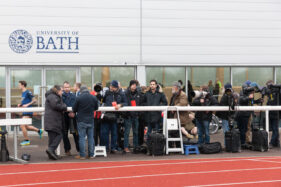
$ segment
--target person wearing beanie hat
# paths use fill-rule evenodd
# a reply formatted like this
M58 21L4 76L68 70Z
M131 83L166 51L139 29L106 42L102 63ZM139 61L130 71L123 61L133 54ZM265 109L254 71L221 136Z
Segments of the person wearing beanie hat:
M224 85L224 89L227 90L229 89L232 90L232 85L229 83L227 83Z
M253 83L249 80L247 80L247 82L246 80L244 84L248 85L246 86L250 86L250 84Z
M117 129L117 113L115 112L106 112L103 116L103 121L101 127L101 139L100 137L101 142L101 146L106 146L107 150L111 149L111 153L113 153L113 154L117 152L117 136L118 138ZM110 89L105 92L103 99L103 104L107 107L113 107L116 109L114 110L118 110L122 107L128 105L126 97L124 93L120 88L119 90L119 84L117 80L112 80L111 84L110 85ZM111 139L110 148L109 146L109 132L111 135Z
M111 81L110 85L115 88L119 88L119 84L117 80L112 80L112 83Z
M232 86L230 83L226 83L224 86L225 91L220 101L220 106L227 106L233 108L233 107L238 104L236 103L233 95ZM234 114L234 112L232 111L219 111L215 114L222 120L222 128L224 133L228 132L230 129L229 124L229 120L230 116ZM227 141L224 141L224 145L226 142Z
M124 153L128 153L130 152L129 147L129 136L131 128L132 128L133 132L133 144L134 150L135 152L137 148L139 145L139 141L138 143L139 137L139 117L140 113L138 112L128 112L125 119L124 146ZM138 82L135 80L131 80L129 84L129 86L125 92L125 95L128 102L128 105L133 107L136 106L141 106L142 104L142 93L137 88Z
M280 121L280 111L270 111L269 114L269 124L272 129L272 134L271 139L269 144L269 148L271 149L275 147L278 148L280 148L279 124L278 122ZM271 106L279 106L281 103L281 98L280 89L276 88L275 88L272 90L271 86L275 85L273 80L270 80L266 82L266 86L267 86L266 90L267 101L266 105ZM279 99L279 103L278 101Z

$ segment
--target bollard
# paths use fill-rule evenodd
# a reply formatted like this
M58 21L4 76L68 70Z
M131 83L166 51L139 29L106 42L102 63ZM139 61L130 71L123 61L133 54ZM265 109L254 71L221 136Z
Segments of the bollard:
M9 161L9 153L7 149L6 142L6 136L5 136L7 133L6 129L5 131L0 131L1 137L1 149L0 160L1 162L5 162Z

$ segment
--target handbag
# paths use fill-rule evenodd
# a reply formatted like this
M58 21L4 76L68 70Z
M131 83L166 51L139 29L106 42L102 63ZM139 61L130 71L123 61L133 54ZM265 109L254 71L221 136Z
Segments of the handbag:
M77 123L76 125L76 119L74 118L70 118L69 120L69 124L70 134L75 134L76 132L76 127Z
M106 112L103 117L103 120L107 122L116 122L117 118L115 113Z

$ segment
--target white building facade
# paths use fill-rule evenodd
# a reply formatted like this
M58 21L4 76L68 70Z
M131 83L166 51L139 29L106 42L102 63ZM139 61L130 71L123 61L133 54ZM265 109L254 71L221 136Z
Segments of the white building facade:
M41 106L44 101L44 92L51 86L55 84L61 84L66 80L73 84L78 81L91 87L93 83L100 82L104 84L113 79L118 79L125 88L131 79L138 79L142 85L147 85L149 80L155 79L166 87L171 86L173 81L181 80L186 84L189 79L195 87L205 84L210 80L214 82L218 80L223 83L230 82L237 88L248 79L257 82L261 85L271 79L281 84L281 2L277 0L135 0L85 0L81 1L67 0L54 1L30 0L25 1L15 0L2 0L0 6L0 107L14 107L20 100L20 93L17 88L18 80L26 80L29 87L39 99L37 105Z

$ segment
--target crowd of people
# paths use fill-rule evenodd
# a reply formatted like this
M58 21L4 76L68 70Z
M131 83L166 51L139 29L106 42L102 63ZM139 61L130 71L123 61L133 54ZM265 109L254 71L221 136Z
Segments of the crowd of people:
M76 150L80 154L74 158L80 159L93 158L95 145L105 146L107 151L113 154L119 151L126 153L137 150L140 146L144 144L146 136L153 132L161 131L163 124L163 117L161 112L102 112L98 111L99 106L109 107L113 107L118 111L121 107L128 106L190 106L229 106L230 110L215 113L222 121L222 127L224 133L228 132L236 122L240 135L241 145L244 149L251 141L249 137L251 122L255 118L255 113L250 111L233 111L234 106L251 106L264 102L264 96L267 96L267 105L278 105L281 98L280 93L280 88L273 83L273 81L268 81L265 87L259 87L256 82L246 81L242 86L242 90L239 94L234 91L231 84L227 82L223 87L218 80L214 87L211 80L208 85L201 86L198 91L194 91L190 81L188 81L187 95L185 92L185 87L180 80L173 83L172 88L172 96L169 102L160 84L155 80L151 80L149 87L141 87L137 80L131 80L126 90L122 88L117 80L112 80L108 86L104 88L101 83L96 83L91 91L80 83L75 83L73 93L70 89L71 86L69 82L65 81L62 86L58 85L53 86L46 94L45 113L44 118L45 130L48 134L48 148L46 152L49 158L53 160L57 160L61 158L55 152L62 139L64 144L64 152L66 156L71 156L71 144L69 140L69 133L73 135ZM188 141L193 141L199 144L203 144L210 143L209 125L215 112L211 111L207 111L189 112L181 111L179 117L181 124L181 130L183 137ZM270 125L273 131L270 143L270 147L280 147L279 132L279 111L270 111ZM27 82L20 80L19 85L22 91L22 102L17 107L31 107L36 101L30 91L26 89ZM32 130L37 132L42 137L43 130L30 126L21 126L25 140L20 145L29 145L30 141L27 134L27 130ZM168 118L177 118L178 112L169 112ZM259 99L255 99L254 94L258 92L262 94ZM23 113L23 117L32 117L32 113ZM133 140L130 145L130 134L132 128ZM124 141L120 140L121 130L123 130ZM86 139L88 142L88 153L86 153ZM223 88L223 93L219 100L219 93ZM72 107L72 111L68 111L66 107Z

